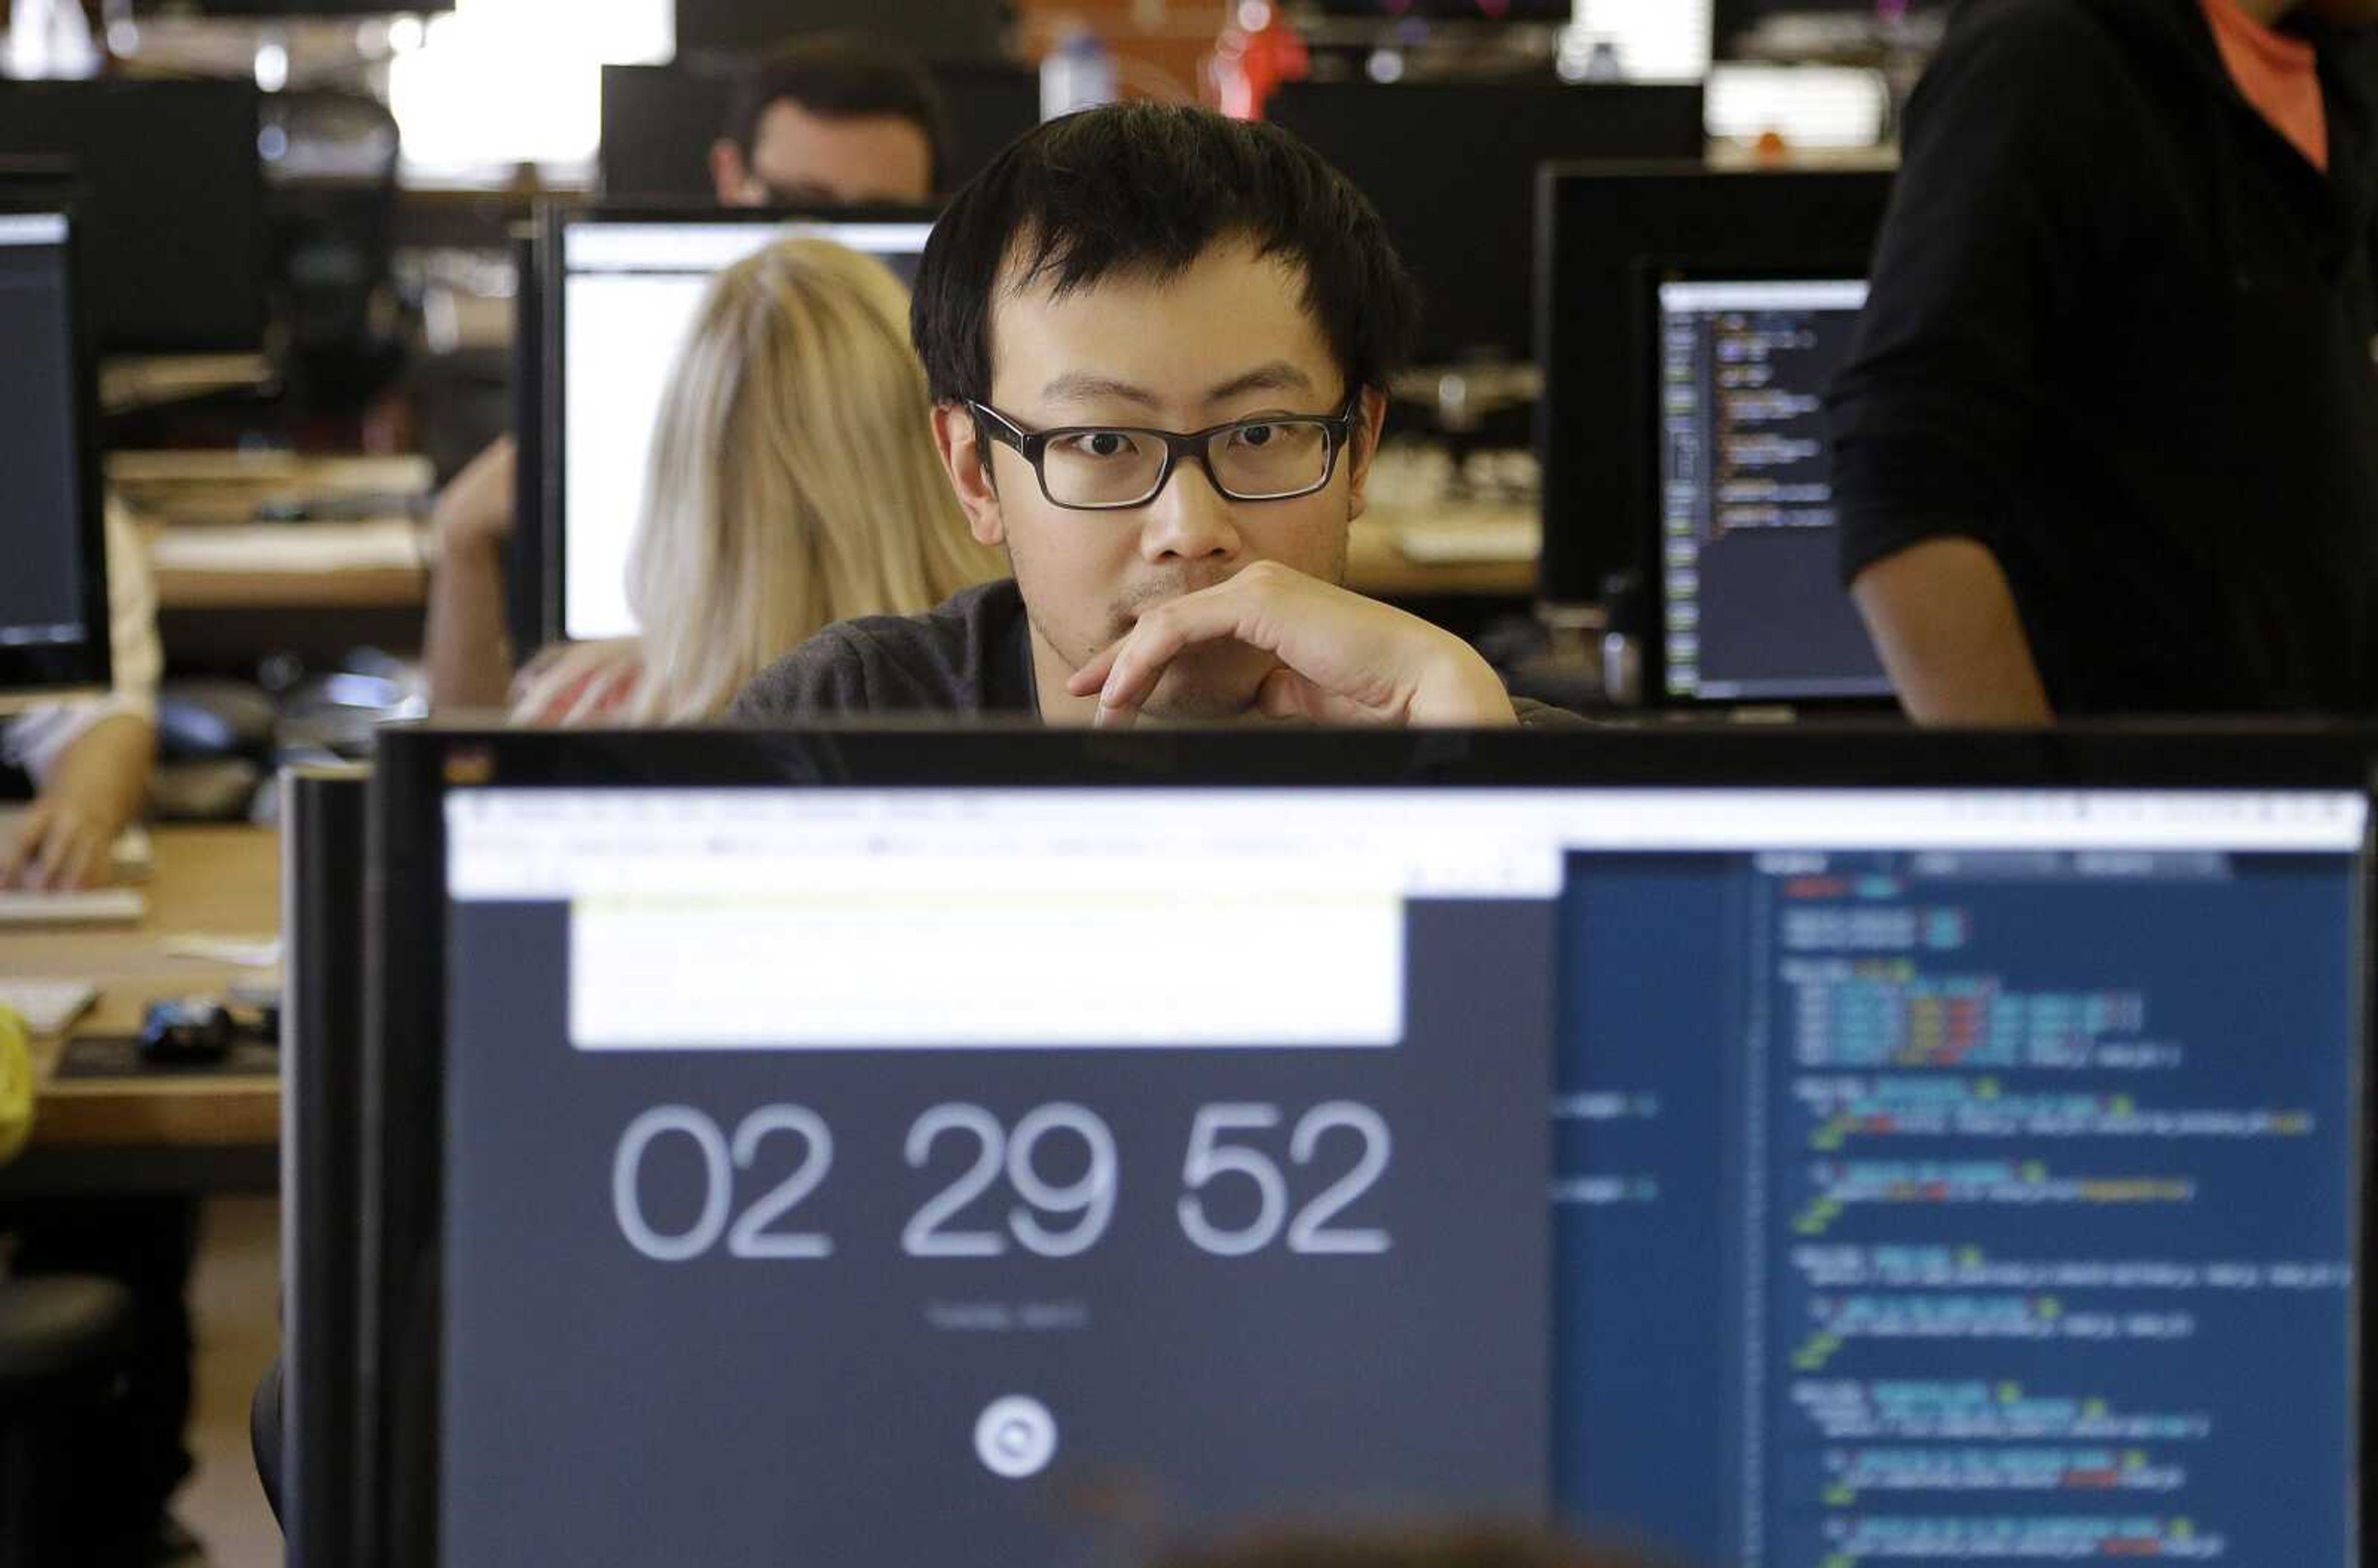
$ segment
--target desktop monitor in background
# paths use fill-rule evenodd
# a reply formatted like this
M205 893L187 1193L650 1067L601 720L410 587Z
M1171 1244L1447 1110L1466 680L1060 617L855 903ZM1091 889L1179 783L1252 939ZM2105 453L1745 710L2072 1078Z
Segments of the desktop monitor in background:
M634 635L624 575L643 494L652 433L669 372L713 274L784 237L824 237L882 259L905 283L911 281L934 215L926 211L785 214L712 209L596 209L551 214L546 238L544 290L546 328L544 457L547 508L544 539L547 639L590 640Z
M2350 740L2299 734L1944 736L1808 729L1584 736L1267 733L1110 738L1066 733L392 733L379 760L390 976L376 1067L375 1364L415 1402L389 1419L377 1561L397 1566L761 1561L792 1539L823 1562L1075 1564L1146 1561L1163 1538L1269 1516L1544 1508L1710 1565L2151 1557L2355 1568L2364 1468L2358 1277L2366 1251L2368 754Z
M111 672L110 626L94 364L78 284L88 246L73 181L59 175L15 174L0 167L0 536L7 563L0 571L0 710L109 686Z
M418 962L385 1037L416 1042L399 1139L432 1228L387 1238L383 1256L436 1262L438 1294L391 1279L390 1335L431 1337L436 1353L395 1376L438 1395L426 1429L397 1436L430 1460L436 1542L389 1558L408 1564L751 1562L953 1563L1075 1568L1134 1561L1163 1537L1285 1518L1543 1514L1545 1483L1554 856L1446 798L1380 790L1082 787L1104 774L1076 740L984 734L820 743L751 736L602 736L582 746L422 732L387 736L388 847L424 875L390 914Z
M1484 356L1521 364L1532 356L1531 269L1534 170L1547 161L1580 159L1700 159L1704 141L1702 89L1699 86L1574 86L1552 82L1494 81L1450 83L1288 83L1268 100L1267 116L1309 143L1360 187L1376 208L1423 294L1420 359L1428 364Z
M1657 454L1643 510L1655 618L1643 636L1644 688L1654 705L1813 703L1888 700L1892 688L1838 570L1839 534L1822 398L1848 351L1868 293L1863 256L1830 266L1774 269L1723 262L1652 264L1644 269L1634 369L1647 432Z
M710 200L715 192L709 167L710 149L724 132L734 90L732 72L670 66L605 66L602 78L602 139L598 162L600 189L611 201ZM972 178L1006 144L1039 123L1039 85L1035 72L1003 64L947 63L930 66L948 123L942 186L952 192Z
M90 313L102 351L124 353L250 352L264 342L265 246L258 90L252 82L222 80L0 81L0 156L63 157L71 160L87 193Z
M286 951L282 1042L282 1426L280 1514L291 1568L319 1568L356 1561L355 1468L360 1435L355 1388L360 1347L363 1091L366 967L365 899L369 770L318 765L290 770L282 777L282 898Z
M1633 341L1640 330L1642 268L1658 257L1730 256L1744 259L1868 257L1880 227L1892 176L1882 170L1759 171L1605 164L1554 166L1539 176L1537 240L1538 362L1545 380L1536 425L1543 485L1540 599L1555 605L1597 604L1611 573L1656 570L1643 552L1643 509L1652 493L1655 448L1645 423Z

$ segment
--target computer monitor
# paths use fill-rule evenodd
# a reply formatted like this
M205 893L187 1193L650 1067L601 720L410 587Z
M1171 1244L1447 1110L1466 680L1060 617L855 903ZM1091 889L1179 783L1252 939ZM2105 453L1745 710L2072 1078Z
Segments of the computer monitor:
M1889 196L1891 174L1880 170L1719 170L1675 165L1596 164L1553 166L1539 179L1537 243L1538 359L1545 385L1537 413L1537 444L1543 474L1543 540L1538 594L1546 603L1573 605L1598 603L1612 573L1654 569L1643 553L1642 498L1651 494L1653 446L1644 436L1633 341L1639 327L1641 266L1653 257L1732 255L1745 260L1869 257Z
M1543 162L1579 159L1699 159L1704 145L1703 94L1700 85L1575 86L1547 81L1284 84L1267 102L1267 115L1319 150L1369 197L1423 293L1420 357L1432 363L1485 355L1524 364L1532 353L1531 269L1534 171Z
M0 155L70 158L89 194L87 247L91 289L90 314L102 351L126 353L243 352L258 349L264 339L265 244L258 90L252 81L111 79L101 81L0 81Z
M715 194L708 162L710 149L725 130L734 89L731 73L674 66L606 66L602 77L602 139L598 160L599 187L611 201L708 200ZM1039 122L1039 83L1034 71L1002 64L946 63L930 67L947 121L941 185L952 192L971 179L1007 144Z
M1847 353L1868 293L1863 256L1787 269L1715 260L1649 263L1641 271L1641 331L1636 340L1635 374L1647 437L1657 454L1643 510L1646 558L1653 562L1655 619L1643 635L1645 689L1660 706L1882 702L1892 690L1857 610L1838 577L1839 536L1822 398Z
M1550 856L1454 814L1417 837L1400 793L1107 789L1061 782L1082 748L1037 735L881 737L850 748L723 733L671 748L623 735L561 748L426 732L390 738L388 853L408 880L392 923L422 917L393 994L423 1004L386 1022L395 1156L421 1226L378 1250L438 1272L434 1297L399 1276L380 1299L416 1303L386 1335L433 1337L437 1359L388 1375L439 1397L424 1432L434 1544L408 1543L389 1562L775 1562L791 1541L814 1562L1091 1564L1136 1560L1150 1538L1284 1515L1400 1517L1414 1510L1542 1514L1546 1504L1551 986ZM1195 984L1142 968L1162 952L1203 973Z
M88 248L75 182L62 174L0 166L0 538L7 541L8 566L0 571L0 710L107 687L111 677L111 639L94 366L79 281Z
M821 1562L1136 1563L1172 1536L1279 1515L1547 1514L1711 1563L2133 1555L2355 1565L2364 1471L2357 1271L2365 1265L2369 740L2316 734L1941 736L1808 729L1652 735L905 733L391 733L379 760L391 975L375 1023L374 1353L381 1387L404 1390L373 1513L382 1564L763 1561L792 1540Z
M609 206L548 214L543 288L546 315L544 458L546 504L543 559L547 638L598 639L633 635L637 628L626 596L625 571L645 479L652 433L668 375L713 274L783 237L824 237L881 258L905 283L912 280L934 216L923 209L794 213Z
M318 764L289 770L282 778L282 904L286 951L282 1023L282 1354L280 1520L291 1568L353 1562L358 1550L355 1467L361 1442L355 1382L361 1346L363 1108L369 769Z
M847 30L873 35L932 61L988 62L1001 57L1012 7L1003 0L675 0L675 42L680 55L720 57L767 52L795 37L823 30Z

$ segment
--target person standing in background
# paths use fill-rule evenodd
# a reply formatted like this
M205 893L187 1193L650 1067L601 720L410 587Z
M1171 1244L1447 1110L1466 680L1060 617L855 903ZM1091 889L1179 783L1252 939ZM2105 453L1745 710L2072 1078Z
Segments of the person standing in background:
M2378 704L2378 298L2372 244L2378 175L2378 0L1969 0L1909 104L1903 164L1853 351L1830 396L1843 569L1907 712L1925 724L2036 724L2083 713L2358 712Z

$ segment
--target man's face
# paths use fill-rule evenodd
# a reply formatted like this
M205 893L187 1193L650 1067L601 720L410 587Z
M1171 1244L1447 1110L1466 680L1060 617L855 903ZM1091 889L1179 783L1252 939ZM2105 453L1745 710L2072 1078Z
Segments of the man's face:
M789 100L778 100L763 114L748 163L733 141L721 141L713 151L714 180L723 206L792 206L917 205L932 197L931 147L924 132L909 120L889 115L830 118L816 116Z
M1257 415L1339 413L1351 391L1303 298L1303 271L1235 241L1218 245L1177 278L1117 277L1056 300L1044 286L1001 289L993 302L991 406L1029 431L1061 425L1110 425L1187 431ZM1200 464L1181 461L1159 496L1141 509L1075 511L1049 503L1023 455L1003 443L990 446L995 484L983 483L977 433L964 409L943 408L937 417L946 458L979 540L1007 548L1033 627L1037 672L1047 709L1051 688L1128 631L1149 607L1225 581L1256 560L1271 560L1334 584L1344 577L1349 524L1358 514L1382 405L1366 396L1357 437L1323 490L1293 499L1234 503L1219 496ZM1173 663L1144 711L1159 717L1216 719L1247 712L1274 660L1243 642L1223 641L1191 649Z

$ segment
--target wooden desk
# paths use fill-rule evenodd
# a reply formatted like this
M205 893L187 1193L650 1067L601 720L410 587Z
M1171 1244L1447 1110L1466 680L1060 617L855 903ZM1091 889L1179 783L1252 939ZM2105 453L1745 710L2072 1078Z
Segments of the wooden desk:
M118 1172L129 1185L254 1186L270 1176L279 1132L279 1082L272 1076L151 1077L57 1081L52 1076L62 1041L36 1040L37 1095L32 1142L18 1162L0 1169L0 1182L9 1191L102 1187ZM164 940L184 934L267 937L280 928L279 839L270 829L230 827L164 827L154 831L155 874L145 888L150 912L138 927L12 929L0 938L0 976L83 978L100 987L100 1003L75 1027L90 1034L135 1033L150 1000L187 994L218 992L247 971L222 963L167 956Z
M1404 601L1471 597L1524 600L1533 597L1538 578L1536 559L1414 562L1399 547L1399 533L1406 524L1421 521L1454 528L1471 522L1483 529L1498 529L1533 519L1533 509L1480 505L1442 509L1426 515L1375 506L1355 521L1350 534L1346 585L1355 591L1383 600Z
M421 609L426 602L428 573L421 532L406 519L375 521L219 526L144 525L161 610L283 609Z

